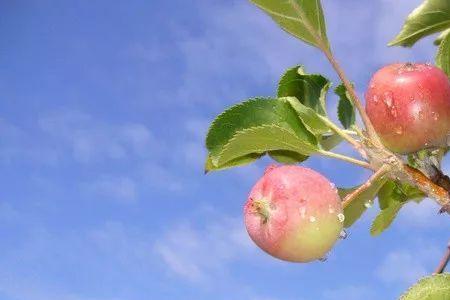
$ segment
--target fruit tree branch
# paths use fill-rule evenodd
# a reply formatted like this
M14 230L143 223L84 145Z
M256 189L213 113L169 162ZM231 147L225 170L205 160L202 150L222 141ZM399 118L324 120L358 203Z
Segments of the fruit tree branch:
M445 269L450 259L450 241L447 245L447 248L445 253L440 262L438 266L434 272L433 274L438 274L442 273Z
M441 212L446 212L450 213L450 193L444 188L438 185L431 180L424 174L420 171L407 165L403 165L403 170L407 177L406 179L415 185L430 197L434 198L442 207Z
M324 41L322 37L317 34L304 12L296 1L290 0L290 3L296 12L300 17L303 23L306 28L316 41L317 45L322 51L325 55L331 64L349 93L352 101L359 113L366 128L367 132L369 136L374 142L376 146L383 147L379 138L369 118L366 113L361 101L358 96L355 90L348 79L343 70L333 55L328 44Z

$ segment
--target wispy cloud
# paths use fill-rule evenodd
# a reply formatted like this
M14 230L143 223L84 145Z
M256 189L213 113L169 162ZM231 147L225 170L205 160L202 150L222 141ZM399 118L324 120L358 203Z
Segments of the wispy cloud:
M151 149L155 150L156 145L150 132L143 124L124 124L118 125L102 122L90 115L82 112L66 109L52 112L43 117L39 121L39 125L43 132L54 138L54 143L55 147L62 142L70 149L73 155L74 159L81 163L89 163L97 160L112 159L123 159L133 155L143 155Z
M101 198L109 198L124 203L131 203L135 202L138 196L137 187L136 182L132 179L128 177L120 176L115 177L113 176L103 176L98 179L92 182L86 183L84 185L87 192L97 196Z
M255 248L251 244L241 220L222 216L218 218L213 217L214 221L198 228L189 222L182 223L170 229L164 235L154 246L155 251L163 260L171 272L192 282L200 282L214 280L213 278L227 271L230 263L244 258L249 254L253 252Z
M394 250L388 253L383 261L375 271L376 276L383 282L390 284L399 284L410 285L415 282L421 277L431 273L435 263L439 259L441 252L435 245L426 240L421 240L414 244L407 249L402 249Z

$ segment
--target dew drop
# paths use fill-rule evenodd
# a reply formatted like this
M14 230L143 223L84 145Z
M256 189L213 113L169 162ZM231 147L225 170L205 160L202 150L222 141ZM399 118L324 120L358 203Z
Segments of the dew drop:
M376 103L378 103L379 100L377 95L374 95L373 97L373 101Z
M432 113L431 111L431 114L434 120L437 121L439 116L439 114L438 113L433 111Z
M337 215L337 216L339 220L341 223L344 222L345 218L344 214L340 213Z
M328 260L327 256L322 256L324 257L319 258L318 261L322 262L326 262Z
M304 219L306 215L306 208L304 207L302 207L299 209L301 218Z
M344 230L343 229L340 233L339 238L343 240L347 238L348 237L348 233Z
M330 214L331 214L335 213L335 209L333 207L329 206L328 211Z
M369 200L368 202L367 200L364 204L365 207L368 208L372 207L373 205L373 200Z
M317 219L313 216L310 216L309 219L310 222L315 222L316 220Z

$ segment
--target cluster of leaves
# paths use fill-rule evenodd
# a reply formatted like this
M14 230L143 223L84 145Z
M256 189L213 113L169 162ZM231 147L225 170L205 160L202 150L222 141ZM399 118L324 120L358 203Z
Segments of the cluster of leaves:
M287 70L279 82L275 97L249 99L226 110L215 119L210 128L206 140L208 155L205 166L205 172L220 170L252 163L263 156L268 155L277 162L288 164L303 162L312 155L337 156L331 150L342 141L342 132L355 132L355 109L344 85L337 86L334 90L339 99L338 106L338 119L343 127L338 127L329 117L326 110L326 99L331 83L324 76L317 74L308 74L302 66L296 66ZM262 0L249 0L265 12L284 30L295 37L327 53L331 50L327 37L324 17L320 0L290 0L284 1ZM392 180L386 177L379 177L372 185L357 196L344 210L345 218L344 224L346 228L352 226L378 197L380 212L373 222L370 230L372 235L377 235L389 227L402 207L410 201L420 202L425 196L419 189L402 182ZM390 44L411 47L420 39L431 34L441 32L435 43L439 48L435 63L450 76L450 0L425 0L423 4L411 13L400 33ZM437 298L418 298L414 295L422 293L427 287L439 284L442 278L436 279L431 278L419 283L419 288L413 288L401 299L439 299ZM342 198L359 187L338 189ZM416 161L410 157L412 165L420 163L415 155ZM449 276L443 279L448 284Z
M312 74L306 74L302 66L297 66L287 70L280 80L276 97L250 99L230 108L217 117L212 124L207 135L206 143L209 153L206 165L206 171L217 170L250 163L267 153L275 160L282 163L297 163L306 160L309 155L330 150L341 141L340 137L331 130L326 110L325 99L330 83L324 76ZM346 107L346 112L341 114L341 121L349 128L354 122L354 109L346 97L341 97L342 107ZM339 86L337 90L342 90Z

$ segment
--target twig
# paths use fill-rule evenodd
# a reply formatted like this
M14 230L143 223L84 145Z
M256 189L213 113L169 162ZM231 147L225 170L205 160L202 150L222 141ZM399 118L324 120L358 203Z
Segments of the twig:
M359 98L355 90L346 76L343 70L333 55L327 42L317 33L298 3L294 0L289 0L289 2L299 16L307 30L314 38L319 49L322 50L341 80L350 96L352 102L357 109L365 126L367 133L369 142L377 149L384 153L382 156L386 158L392 155L383 145L364 109L362 102ZM397 164L396 174L407 178L404 178L419 188L430 197L434 198L442 207L441 212L447 211L450 215L450 194L442 187L436 184L421 172L406 165L402 161L402 164ZM360 146L350 141L355 139L345 138L361 153ZM362 191L353 191L357 195ZM372 164L375 165L379 158ZM377 175L380 168L373 176Z
M340 128L330 120L326 117L319 115L319 118L330 127L332 131L333 131L347 141L364 157L366 156L361 144L361 143L348 134L347 131Z
M366 128L368 134L371 139L375 142L378 147L382 146L381 140L379 138L367 114L366 113L361 101L355 90L337 61L328 47L321 49L335 70L345 87L348 92L349 93L353 103L357 109Z
M369 136L378 147L383 147L381 142L371 122L366 113L361 101L355 91L355 90L346 76L343 70L333 55L328 44L324 41L322 37L318 35L314 29L303 11L297 2L293 0L290 0L289 2L300 17L304 25L316 41L317 45L322 51L325 55L335 70L344 85L346 89L349 93L352 101L359 113L365 126Z
M390 166L385 164L374 173L371 176L367 181L345 197L342 203L343 207L345 208L358 196L363 192L369 188L375 181L387 173L390 168Z
M447 248L445 253L440 262L438 266L434 272L433 274L438 274L442 273L445 269L450 259L450 241L447 245Z
M344 155L336 153L329 151L323 150L319 150L318 153L325 156L342 160L371 170L374 170L374 168L367 162L360 160Z

